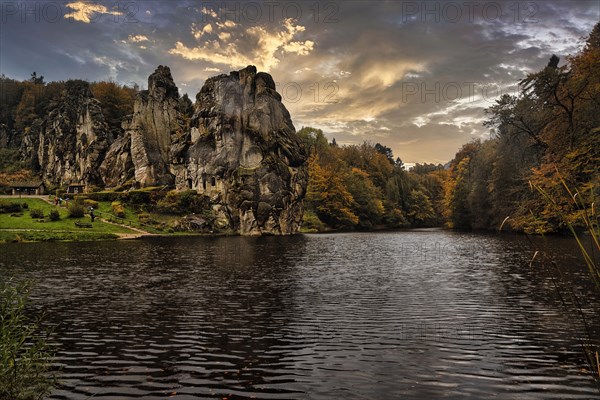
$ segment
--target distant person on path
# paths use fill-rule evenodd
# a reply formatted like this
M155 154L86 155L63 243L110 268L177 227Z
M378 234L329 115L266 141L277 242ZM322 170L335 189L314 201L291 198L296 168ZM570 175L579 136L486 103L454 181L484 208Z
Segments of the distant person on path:
M93 207L91 207L90 210L90 214L91 222L93 223L95 219L95 216Z

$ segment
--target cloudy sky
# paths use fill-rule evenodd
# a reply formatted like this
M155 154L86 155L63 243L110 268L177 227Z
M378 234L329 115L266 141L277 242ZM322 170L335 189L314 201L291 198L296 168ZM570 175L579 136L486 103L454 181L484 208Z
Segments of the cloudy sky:
M538 1L321 1L141 1L2 1L0 5L0 73L16 79L27 79L33 70L45 76L46 81L79 78L91 81L111 79L124 84L135 82L145 88L148 75L160 64L169 65L180 91L194 97L207 77L254 65L260 70L272 74L297 129L303 126L318 127L341 145L366 141L385 143L406 162L447 162L463 143L489 134L482 124L484 111L500 93L515 93L516 83L528 73L542 68L554 52L565 62L565 56L578 50L592 27L600 18L600 0Z

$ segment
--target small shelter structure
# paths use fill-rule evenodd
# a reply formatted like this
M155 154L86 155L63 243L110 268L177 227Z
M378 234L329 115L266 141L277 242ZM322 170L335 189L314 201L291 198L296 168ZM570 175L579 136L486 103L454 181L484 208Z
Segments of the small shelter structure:
M79 194L84 193L85 189L85 185L83 184L75 183L71 183L73 184L69 184L67 189L67 193L72 194Z
M9 186L12 190L12 195L41 195L45 194L46 187L42 181L22 181L20 182L14 182Z

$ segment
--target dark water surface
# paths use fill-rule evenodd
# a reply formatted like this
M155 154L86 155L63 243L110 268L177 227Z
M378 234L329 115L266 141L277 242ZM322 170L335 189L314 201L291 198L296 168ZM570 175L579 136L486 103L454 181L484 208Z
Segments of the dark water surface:
M528 268L533 251L524 237L465 234L434 230L421 231L252 238L175 238L120 242L16 244L0 246L0 277L36 278L37 283L32 297L36 308L47 308L47 321L55 327L63 385L53 393L51 399L216 398L311 399L465 399L587 399L600 397L591 377L584 372L585 364L578 342L581 327L565 315L551 282L541 267ZM559 264L585 277L574 242L556 237L550 240ZM599 302L586 295L594 289L583 284L580 290L593 327L598 327Z

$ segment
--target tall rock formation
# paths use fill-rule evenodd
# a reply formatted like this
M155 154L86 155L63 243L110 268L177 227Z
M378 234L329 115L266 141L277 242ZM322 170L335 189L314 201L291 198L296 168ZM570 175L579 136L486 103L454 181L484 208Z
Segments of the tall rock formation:
M117 138L108 151L105 159L100 168L100 172L107 186L112 187L120 185L133 179L139 186L173 186L174 178L170 171L172 142L178 137L183 135L185 129L177 109L179 97L178 89L173 80L170 70L167 66L160 66L148 77L148 89L138 93L134 105L134 114L123 121L124 136Z
M184 160L185 168L174 168L177 187L194 189L209 196L213 201L215 211L221 224L225 224L245 235L276 234L288 234L296 232L300 225L303 212L302 203L307 183L306 154L301 142L297 136L288 111L282 103L272 78L269 74L257 72L253 65L236 72L208 79L197 96L194 115L192 119L188 147L185 152Z
M125 136L116 140L108 151L100 171L107 185L122 183L133 175L139 186L174 185L180 190L194 190L210 198L215 217L210 226L217 230L233 230L245 235L278 234L291 234L299 229L303 212L302 202L308 180L305 151L296 133L289 114L282 102L271 75L257 72L254 66L208 79L197 96L194 113L188 126L183 123L184 118L178 110L178 92L168 67L160 66L149 78L148 91L141 92L136 100L131 121L124 123Z
M179 94L168 67L160 65L155 72L148 78L148 90L139 93L134 106L134 112L131 122L124 126L126 133L131 136L131 153L133 164L135 168L135 178L142 186L163 185L172 185L174 180L169 168L170 161L169 156L172 136L182 132L182 128L178 120L177 109Z
M37 120L24 132L20 150L24 158L31 161L33 168L40 171L41 176L45 181L58 185L66 185L70 183L82 183L88 185L104 185L99 173L99 168L111 140L108 128L104 120L99 101L94 98L88 83L84 81L75 80L65 82L65 89L60 102L49 114L46 118Z
M148 80L148 90L140 92L135 101L133 115L123 122L123 135L112 138L98 101L93 97L88 82L68 80L63 94L48 116L36 119L23 133L20 148L24 158L29 159L47 182L64 186L72 182L111 187L120 186L127 182L134 182L139 186L167 186L182 190L193 190L209 198L211 209L201 216L188 217L188 225L183 220L182 226L195 226L205 230L236 231L244 235L291 234L299 229L303 212L303 201L308 179L305 149L297 136L289 114L282 102L271 75L257 72L254 66L208 79L197 96L192 116L189 100L181 99L168 67L160 65ZM12 142L5 126L0 126L0 139L5 146ZM202 218L201 222L189 219Z

